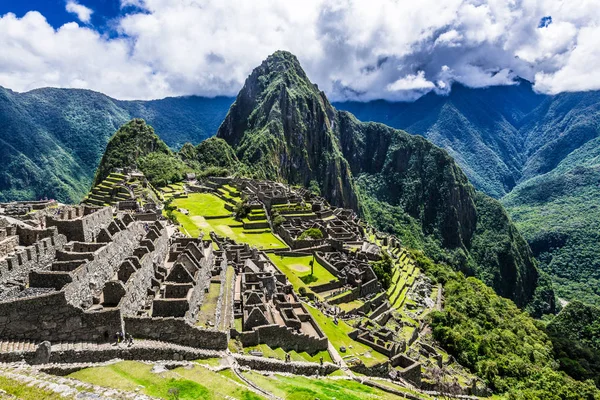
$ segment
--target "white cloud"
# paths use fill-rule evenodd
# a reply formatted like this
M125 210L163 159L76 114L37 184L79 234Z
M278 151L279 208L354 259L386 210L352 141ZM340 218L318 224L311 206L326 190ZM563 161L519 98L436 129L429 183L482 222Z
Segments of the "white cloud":
M70 13L76 14L79 20L84 23L90 23L91 17L93 10L85 6L78 3L74 0L68 0L66 4L66 11Z
M397 91L428 90L432 89L436 86L432 82L425 79L424 71L418 71L417 75L408 75L388 85L386 89L390 91Z
M108 24L116 30L112 35L101 34L90 27L71 23L54 30L38 12L30 12L20 19L9 13L0 18L0 85L21 91L41 86L84 87L100 91L119 98L156 98L172 95L235 95L252 69L275 50L284 49L296 54L312 80L334 100L350 99L363 100L375 99L410 100L428 91L447 92L454 81L475 87L509 84L518 76L534 81L537 90L553 93L571 90L600 89L600 57L596 51L600 10L596 0L566 1L560 0L433 0L409 1L385 0L309 0L302 2L271 0L120 0L124 15ZM82 22L89 22L92 10L72 0L68 0L72 10ZM537 28L542 16L551 16L553 22L545 28Z

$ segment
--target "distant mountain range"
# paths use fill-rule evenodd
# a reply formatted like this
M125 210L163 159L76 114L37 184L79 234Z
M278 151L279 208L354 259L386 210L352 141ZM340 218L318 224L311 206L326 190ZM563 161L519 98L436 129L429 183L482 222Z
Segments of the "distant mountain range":
M220 97L214 98L191 97L169 98L153 101L119 101L99 93L87 90L45 88L23 93L17 93L0 87L0 201L20 199L56 198L65 202L79 202L91 187L95 171L109 139L120 126L133 118L143 118L160 131L163 139L170 147L179 148L186 142L198 143L214 134L225 116L232 102L231 98Z
M366 103L340 103L335 106L350 111L363 121L376 121L423 136L447 150L455 159L475 186L492 196L501 199L516 224L528 241L543 270L553 275L558 294L567 300L578 299L600 306L600 235L598 228L600 221L600 92L596 91L559 94L555 96L536 94L528 81L520 81L517 85L474 89L455 84L449 96L439 96L431 93L412 103L392 103L381 101Z
M516 85L474 89L455 84L448 97L431 93L412 103L393 103L384 101L332 103L336 109L351 111L360 121L375 121L422 136L448 151L476 188L502 201L518 227L530 244L544 271L550 272L558 285L558 293L566 299L581 298L590 303L600 304L600 253L596 226L600 220L599 199L600 168L598 161L600 122L600 92L566 93L554 96L536 94L528 82L520 81ZM0 200L52 197L68 202L80 200L92 184L94 173L110 136L123 124L133 118L144 118L173 150L178 150L186 141L196 144L216 133L235 99L223 97L219 98L186 97L149 101L119 101L93 91L70 89L40 89L25 93L16 93L0 87ZM262 136L258 134L244 143L248 160L253 159L252 151L263 151ZM336 182L329 182L323 188L343 197L350 193ZM295 120L312 111L316 104L304 104L291 119ZM350 162L349 169L358 175L375 165L354 165ZM221 131L224 138L228 129L237 140L243 141L235 127L227 127L227 119ZM318 178L331 170L313 170L308 176ZM300 155L288 153L289 159L301 161ZM350 116L338 122L355 123ZM364 140L383 140L381 136L369 137ZM317 142L310 145L316 148L324 144ZM385 152L371 157L387 157ZM346 169L341 163L336 173Z

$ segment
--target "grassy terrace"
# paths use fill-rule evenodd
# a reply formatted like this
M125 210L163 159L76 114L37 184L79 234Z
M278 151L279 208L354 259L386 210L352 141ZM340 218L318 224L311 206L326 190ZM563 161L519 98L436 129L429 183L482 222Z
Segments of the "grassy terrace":
M196 325L199 326L208 328L212 327L207 323L210 321L214 328L216 313L216 309L220 291L221 285L220 283L210 283L209 289L209 293L206 293L199 312L197 321Z
M287 276L295 291L298 292L300 287L308 287L309 291L311 286L319 285L338 279L315 260L313 268L313 274L311 275L310 261L313 260L313 256L292 257L286 256L281 256L273 254L268 254L272 262Z
M225 201L212 194L206 193L191 193L188 198L175 199L172 204L179 208L183 208L188 210L189 214L185 215L177 211L175 213L182 227L182 231L193 237L197 237L202 231L207 235L212 231L222 236L227 236L240 243L247 243L260 249L283 249L287 247L283 242L273 235L269 229L244 229L242 222L236 220L230 216L231 213L225 209Z
M353 380L345 379L336 379L326 378L318 379L301 376L285 376L277 374L266 376L252 371L244 372L244 376L265 390L274 395L284 399L305 400L323 399L352 400L379 399L385 400L390 399L396 399L399 397L379 389L367 386Z
M343 358L347 359L357 357L367 366L374 365L389 359L386 356L377 352L369 347L350 338L347 334L355 329L342 320L338 320L338 325L334 324L333 320L328 317L312 306L306 305L307 309L312 316L333 345ZM346 353L343 353L339 350L341 346L346 347Z
M24 383L19 381L2 376L0 376L0 399L10 399L14 398L24 400L38 400L42 399L47 400L58 400L65 398L59 394L52 391L40 388L28 386Z
M89 383L106 387L130 391L141 390L145 395L166 399L177 398L181 400L238 398L243 399L263 399L252 392L236 377L229 370L217 373L200 366L195 366L191 369L177 368L173 370L157 373L151 372L154 366L132 361L124 361L112 365L85 369L73 373L68 376ZM175 391L179 393L178 397L172 396Z
M324 362L332 362L331 358L328 351L322 351L312 355L305 352L298 353L298 352L292 350L289 354L292 361L298 361L319 362L322 356ZM268 346L264 344L259 345L250 347L245 347L244 350L245 353L249 353L250 351L257 350L262 352L264 357L273 358L281 360L285 360L285 356L286 352L280 348L272 349Z

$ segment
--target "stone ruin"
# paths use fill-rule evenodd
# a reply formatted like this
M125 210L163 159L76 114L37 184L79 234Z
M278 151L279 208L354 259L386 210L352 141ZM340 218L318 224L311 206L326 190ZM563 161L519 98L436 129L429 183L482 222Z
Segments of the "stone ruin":
M351 368L357 372L408 381L417 386L421 386L423 370L443 362L440 351L420 337L421 326L415 327L408 338L402 329L410 324L396 309L400 295L411 299L410 315L418 319L417 313L435 305L428 295L432 289L426 279L418 279L413 292L406 282L396 294L386 293L373 270L372 263L381 260L385 251L396 262L406 262L408 256L397 238L379 233L359 219L354 211L330 206L324 199L304 189L293 189L279 183L237 178L211 178L188 187L192 191L208 191L227 201L226 209L232 213L234 206L231 197L219 192L224 184L239 194L252 212L244 224L260 223L257 229L271 228L289 247L276 253L288 256L311 256L334 277L331 281L310 286L310 290L301 296L295 292L287 277L271 260L266 252L212 233L209 237L188 238L178 233L161 218L159 210L153 209L153 218L145 218L136 199L120 200L111 207L58 205L54 202L25 202L9 207L3 203L0 216L0 340L44 344L43 353L48 344L65 342L110 343L117 332L128 333L141 340L213 350L226 350L230 338L236 338L245 348L262 344L288 351L314 353L328 349L328 339L307 309L304 301L311 301L328 316L346 320L354 329L348 334L351 338L388 357L388 361L372 367L350 361ZM323 233L320 239L300 239L302 233L312 228ZM286 220L274 228L273 221L277 214ZM352 308L340 308L348 304L357 304ZM32 353L31 360L41 357Z

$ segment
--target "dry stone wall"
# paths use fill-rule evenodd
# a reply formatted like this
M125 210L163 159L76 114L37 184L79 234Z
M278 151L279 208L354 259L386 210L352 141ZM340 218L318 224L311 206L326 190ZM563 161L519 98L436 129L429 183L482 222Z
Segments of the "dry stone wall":
M114 234L110 243L95 252L92 260L73 271L72 276L73 281L65 287L65 295L68 301L72 304L85 307L92 304L95 292L102 289L107 281L113 277L121 263L123 259L131 255L141 239L145 234L144 224L140 222L129 223L129 225L126 230L121 231Z
M66 237L60 234L54 229L49 229L50 234L46 237L9 255L0 261L0 283L4 283L10 280L20 280L27 281L29 271L34 270L42 270L46 269L54 259L58 251L63 248L66 243Z
M118 310L113 310L94 312L86 312L68 303L65 297L65 293L61 291L39 296L13 300L0 303L0 338L7 339L25 339L39 341L84 341L99 342L108 340L109 336L121 329L121 318Z
M159 318L137 317L125 317L125 329L136 338L145 339L157 340L175 343L185 346L196 347L214 350L223 350L227 349L229 337L228 332L214 330L202 329L191 325L183 319L177 318Z

